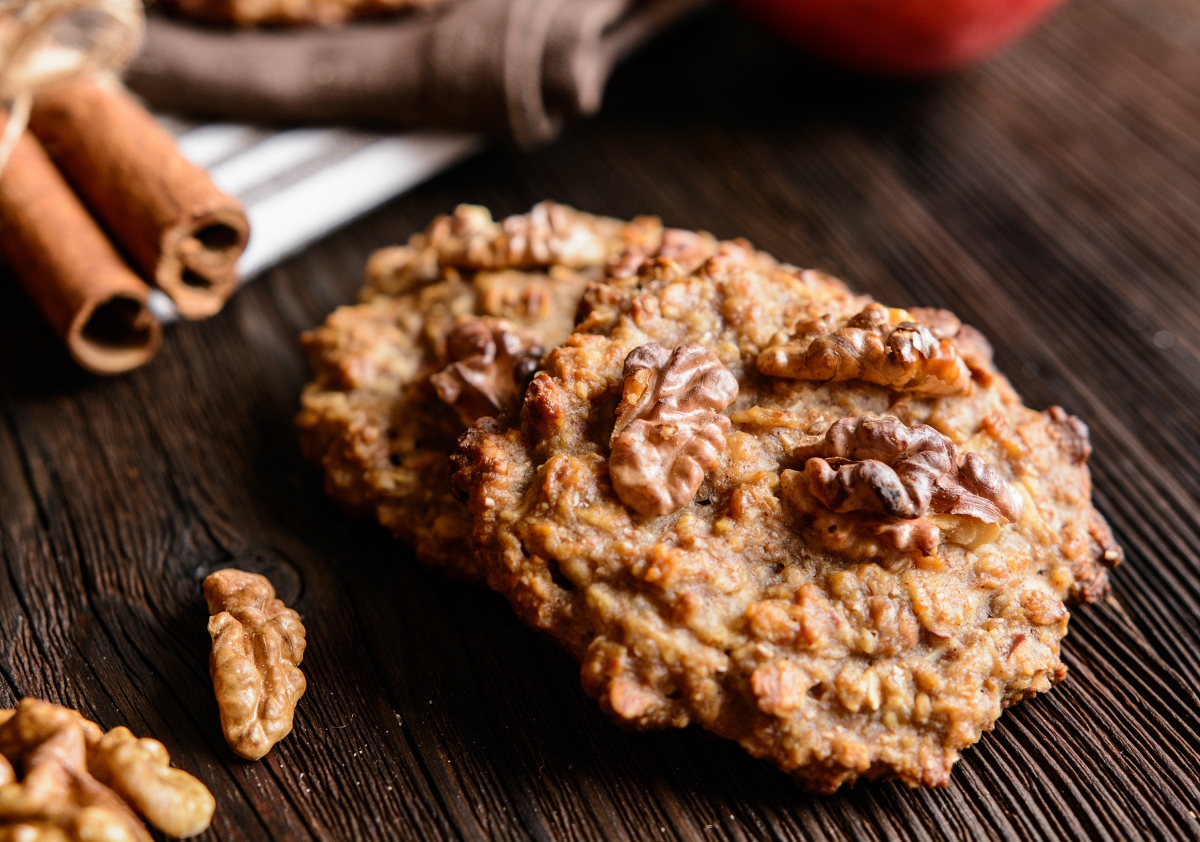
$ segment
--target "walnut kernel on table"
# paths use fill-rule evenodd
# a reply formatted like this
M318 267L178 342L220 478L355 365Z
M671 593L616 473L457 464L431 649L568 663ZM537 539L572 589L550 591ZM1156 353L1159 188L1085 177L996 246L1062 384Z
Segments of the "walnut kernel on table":
M447 335L463 317L502 320L533 336L548 350L572 334L576 315L587 285L603 280L607 264L630 248L652 255L665 236L660 220L651 217L628 221L586 214L552 202L540 203L524 214L494 220L485 208L465 205L435 219L406 243L377 251L369 258L359 304L337 308L322 325L302 335L315 378L305 387L296 421L302 452L323 470L326 490L339 505L355 515L371 517L413 548L418 560L459 580L483 584L471 547L471 517L449 484L449 455L465 428L462 418L429 381L449 365ZM485 415L503 415L490 407Z
M305 630L297 613L284 605L265 576L227 568L206 577L203 587L211 616L207 626L213 642L210 669L225 739L236 754L248 760L258 760L292 730L294 710L307 685L303 674L298 668L305 650Z
M71 709L27 697L13 710L0 710L0 840L69 840L73 842L148 842L151 838L137 814L168 835L176 837L192 836L207 830L215 809L215 799L201 782L182 770L171 768L165 748L157 740L136 738L127 728L119 727L107 732Z

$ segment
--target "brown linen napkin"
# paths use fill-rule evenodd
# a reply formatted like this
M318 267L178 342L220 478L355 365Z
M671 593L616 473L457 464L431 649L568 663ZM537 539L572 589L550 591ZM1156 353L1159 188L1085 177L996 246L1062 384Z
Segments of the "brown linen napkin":
M127 73L126 83L153 107L256 122L287 123L361 122L477 130L506 134L526 146L554 137L565 115L594 113L600 106L604 85L618 60L708 0L459 0L431 13L411 15L391 22L358 23L335 29L229 31L205 28L158 16L149 19L145 47Z

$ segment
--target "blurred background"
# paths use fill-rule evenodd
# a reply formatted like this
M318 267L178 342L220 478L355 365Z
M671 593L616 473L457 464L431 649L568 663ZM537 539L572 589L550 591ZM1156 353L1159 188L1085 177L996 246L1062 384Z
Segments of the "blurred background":
M696 64L641 71L648 90L661 94L660 108L676 108L702 92L707 109L781 120L785 109L836 105L853 110L865 97L882 105L981 63L1026 35L1060 4L1060 0L737 0L721 4L706 0L162 0L152 9L145 45L125 75L130 87L160 112L190 158L211 171L218 186L247 199L255 238L240 266L250 276L340 224L495 140L529 148L552 141L567 123L592 116L600 109L611 74L632 56L644 57L685 36L671 32L681 26L697 40Z

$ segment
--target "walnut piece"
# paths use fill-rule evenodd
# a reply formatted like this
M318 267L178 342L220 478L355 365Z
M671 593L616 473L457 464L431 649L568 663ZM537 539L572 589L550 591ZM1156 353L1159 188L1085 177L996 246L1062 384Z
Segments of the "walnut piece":
M439 217L432 223L426 236L429 246L439 252L444 263L483 269L519 268L557 264L573 267L603 265L612 253L614 239L596 225L580 225L582 219L593 220L590 216L552 201L544 201L534 206L527 214L512 215L496 223L487 208L461 204L452 215ZM647 228L657 227L657 221L647 219Z
M104 734L98 741L89 743L88 768L95 778L112 789L152 824L168 835L181 838L197 835L207 828L215 808L215 799L202 783L184 771L169 766L170 757L161 742L147 738L137 738L127 727L119 726Z
M547 200L534 206L528 213L515 215L496 221L486 207L461 204L449 215L438 215L423 232L414 234L405 245L388 247L375 252L368 261L365 286L360 294L364 301L376 295L397 296L455 276L454 269L466 270L468 275L476 271L505 271L547 269L581 270L590 274L631 248L642 254L657 248L663 236L662 222L655 217L640 217L627 221L589 214Z
M1059 406L1052 406L1046 412L1061 446L1077 465L1085 463L1092 453L1089 430L1086 424L1079 418L1068 413Z
M756 365L761 373L780 378L826 381L860 380L923 396L969 395L973 388L973 368L983 372L990 371L990 348L981 335L958 322L952 313L936 310L904 311L873 303L840 326L829 316L800 323L792 337L761 352ZM933 323L932 327L917 320L919 316ZM964 349L955 344L962 333Z
M244 759L258 760L291 731L295 706L307 687L303 673L298 668L305 650L305 631L298 614L275 598L274 588L264 576L226 568L206 577L203 587L211 616L207 627L214 643L209 664L224 734L232 750Z
M102 729L73 710L27 697L15 709L0 712L0 838L120 842L149 842L151 837L135 814L135 810L168 836L190 837L209 828L216 801L203 784L184 771L170 768L166 749L155 740L136 738L123 726L105 734Z
M456 409L465 426L469 426L482 417L495 416L516 408L544 352L538 340L532 333L518 329L507 321L488 317L463 317L447 333L445 339L445 354L451 362L442 370L429 378L440 399Z
M940 543L944 526L950 540L973 548L996 539L1000 526L1020 518L1023 498L981 457L971 451L960 456L954 442L929 425L908 426L894 416L860 416L836 421L820 443L808 448L804 471L786 470L780 475L784 496L802 515L812 517L811 530L828 550L862 556L888 556L888 552L930 554Z
M693 499L709 468L713 467L724 450L731 421L720 413L738 396L738 383L713 352L698 344L681 345L670 352L655 342L635 348L625 359L623 388L611 439L610 476L616 494L624 504L646 516L662 516L679 510Z
M608 277L617 280L625 280L635 277L652 259L671 260L683 272L693 272L718 250L719 244L715 237L705 232L695 232L678 229L664 229L656 248L650 243L635 244L610 261L607 272Z

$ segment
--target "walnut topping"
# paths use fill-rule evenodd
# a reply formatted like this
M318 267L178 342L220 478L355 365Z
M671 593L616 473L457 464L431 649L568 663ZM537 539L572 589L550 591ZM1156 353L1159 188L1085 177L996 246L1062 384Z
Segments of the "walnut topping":
M917 311L934 326L920 323L914 313L873 303L840 326L828 316L801 323L790 338L761 352L757 363L759 371L765 375L793 379L827 381L860 380L919 395L942 396L969 394L973 388L972 367L953 338L966 329L949 312L934 310ZM982 372L990 367L990 348L977 332L969 331L971 362Z
M431 377L431 382L442 401L456 409L465 425L469 426L482 417L495 416L516 407L543 354L543 349L533 334L516 328L507 321L490 318L463 317L446 335L446 355L451 362L441 371Z
M182 770L170 768L166 749L156 740L135 738L124 726L107 732L72 710L27 697L14 710L0 711L0 838L128 842L147 842L151 839L134 810L167 835L183 837L202 833L210 824L216 801L203 784Z
M444 263L489 269L542 266L554 263L570 266L602 265L609 258L614 238L603 226L604 221L551 201L543 201L524 214L510 216L496 223L487 209L479 206L460 205L451 216L440 217L432 223L426 235L429 246L437 250Z
M935 308L911 307L907 311L913 321L928 327L934 337L940 340L952 340L955 349L969 368L975 381L985 386L990 385L995 374L993 359L994 353L990 343L982 333L970 325L964 323L951 311Z
M1060 407L1054 405L1045 412L1051 422L1051 426L1062 449L1078 464L1084 464L1092 453L1089 430L1086 424L1079 418L1068 413Z
M679 510L693 499L706 474L724 450L730 422L721 412L738 394L738 382L711 351L699 344L680 345L672 352L653 342L634 349L625 359L623 390L611 439L610 476L618 497L628 506L646 516L662 516Z
M717 252L719 244L713 236L704 232L695 232L678 229L664 229L656 249L647 249L643 247L632 247L610 262L607 275L614 280L625 280L636 276L648 262L654 259L670 260L684 272L694 271Z
M954 443L929 425L908 426L895 417L862 416L835 421L821 442L809 449L804 471L785 470L781 478L785 497L804 515L815 516L814 531L830 550L854 553L855 546L874 556L882 546L903 553L929 553L937 547L944 527L950 540L975 547L998 537L998 526L1020 518L1023 499L975 452L959 455ZM847 519L830 515L855 515Z
M918 518L931 512L972 517L987 522L1006 523L1020 518L1022 499L978 454L968 452L960 457L954 442L929 425L908 426L894 416L861 416L838 420L828 430L822 443L815 446L806 466L813 494L828 508L841 512L863 510L903 518Z
M291 731L295 706L307 687L304 675L298 668L305 650L305 631L298 614L275 598L274 588L264 576L227 568L209 575L204 582L204 592L211 616L207 627L214 643L209 664L224 734L232 750L244 759L257 760Z

